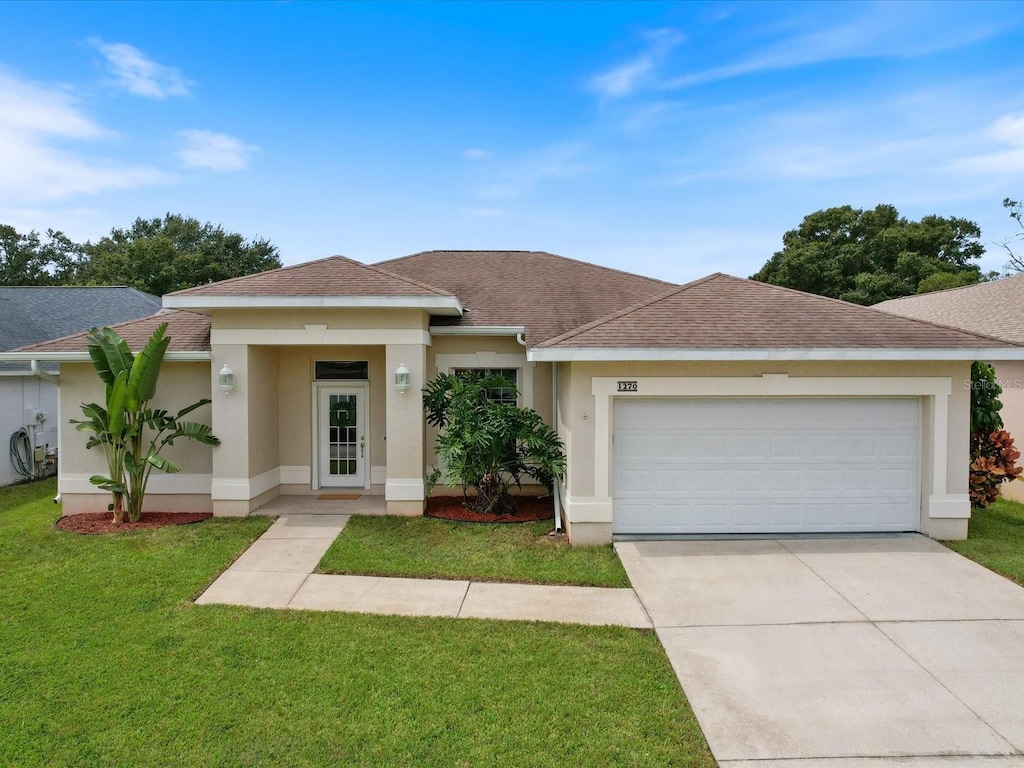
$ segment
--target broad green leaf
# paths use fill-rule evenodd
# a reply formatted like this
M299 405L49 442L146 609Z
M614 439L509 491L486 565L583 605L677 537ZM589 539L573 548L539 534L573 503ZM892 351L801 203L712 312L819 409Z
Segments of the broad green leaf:
M178 467L163 457L157 454L152 454L147 457L147 461L155 467L167 473L176 473L180 471Z
M154 396L162 362L170 340L166 335L167 323L165 322L156 329L143 349L139 352L134 361L128 383L128 408L133 411L138 410L141 405L147 402Z
M124 429L126 414L125 407L127 395L127 388L128 370L122 370L116 377L111 389L110 398L108 404L108 427L110 432L115 435L120 435Z

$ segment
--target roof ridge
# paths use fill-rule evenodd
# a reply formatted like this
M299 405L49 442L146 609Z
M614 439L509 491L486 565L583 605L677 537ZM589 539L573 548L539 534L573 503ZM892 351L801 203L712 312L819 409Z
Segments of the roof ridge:
M913 294L886 300L870 306L878 307L884 304L889 304L939 295L945 295L967 289L976 289L991 286L997 286L1007 281L1020 278L1024 278L1024 272L999 278L995 280L984 281L963 286L958 286L951 288L937 290L919 294Z
M168 294L170 296L184 294L213 285L232 283L250 278L256 275L265 274L271 272L281 272L332 260L342 260L358 264L361 264L348 257L341 255L335 255L309 261L283 266L270 270L238 276L226 279L175 291Z
M541 250L511 249L500 250L492 249L437 249L418 252L404 256L377 262L378 265L387 264L404 261L419 256L435 253L491 253L495 254L504 253L523 253L547 256L587 267L595 268L608 272L646 280L650 282L663 284L669 286L679 286L677 284L640 274L577 259Z
M678 294L718 277L731 277L721 272L717 272L681 285L676 285L666 292L638 303L617 311L565 332L559 335L543 341L535 346L553 346L557 344L612 321L620 318Z

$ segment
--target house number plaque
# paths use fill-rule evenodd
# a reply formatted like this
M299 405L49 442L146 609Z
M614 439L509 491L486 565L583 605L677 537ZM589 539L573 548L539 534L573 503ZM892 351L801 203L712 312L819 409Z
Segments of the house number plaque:
M617 391L622 392L638 392L638 381L617 381Z

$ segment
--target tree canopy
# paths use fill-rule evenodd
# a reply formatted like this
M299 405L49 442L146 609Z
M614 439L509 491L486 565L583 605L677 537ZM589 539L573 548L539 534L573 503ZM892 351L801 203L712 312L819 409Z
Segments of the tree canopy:
M1010 217L1015 220L1021 231L1003 241L1001 245L1007 252L1009 259L1004 268L1009 272L1024 272L1024 253L1019 248L1019 244L1024 241L1024 204L1006 197L1003 202L1003 206L1007 209Z
M169 213L162 218L138 219L127 229L115 228L98 242L75 243L60 231L48 230L43 237L35 230L23 235L10 225L0 224L0 285L12 286L51 285L126 285L157 295L279 267L281 263L276 246L264 239L247 240L243 235L226 231L221 225L200 222L195 218Z
M784 233L782 248L751 279L865 305L916 293L976 283L984 279L979 267L972 262L984 253L980 228L974 221L956 217L926 216L917 222L902 217L893 205L881 204L870 210L857 209L847 205L818 211L805 217L799 227Z
M271 269L281 267L277 248L265 239L246 240L242 234L226 232L221 225L200 222L194 218L168 213L163 218L137 219L129 229L112 229L111 234L94 243L87 243L83 246L86 257L79 279L90 284L125 284L158 296L178 290Z

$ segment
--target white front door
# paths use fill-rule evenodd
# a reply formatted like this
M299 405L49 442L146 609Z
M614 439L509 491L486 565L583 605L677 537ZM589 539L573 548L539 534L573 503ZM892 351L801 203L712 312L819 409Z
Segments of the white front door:
M366 388L359 386L341 387L319 387L318 427L319 437L319 487L365 487L368 462L368 445L366 425Z

